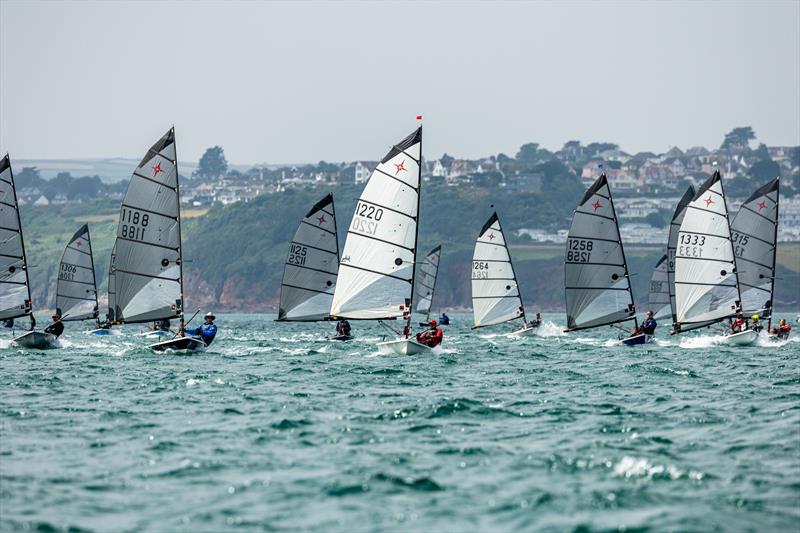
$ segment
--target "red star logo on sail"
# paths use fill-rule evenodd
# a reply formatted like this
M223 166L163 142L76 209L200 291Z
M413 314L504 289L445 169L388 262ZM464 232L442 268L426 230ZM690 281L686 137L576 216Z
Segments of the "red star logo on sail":
M401 171L406 171L406 169L404 166L405 160L404 160L399 164L395 164L396 170L396 175Z
M153 176L155 177L160 173L166 172L161 168L161 165L159 161L157 164L152 167L153 172Z
M762 200L762 202L758 204L759 211L765 208L766 208L766 204L765 200Z
M326 221L324 215L324 214L317 218L318 222L318 225L322 225L322 224L326 223Z
M714 203L714 202L709 194L709 198L708 196L706 200L705 200L707 207Z
M595 200L597 201L593 204L592 205L595 211L601 207L602 207L602 204L598 201L600 200Z
M78 241L76 241L76 245L79 249L82 245L82 244L80 240Z
M495 239L494 238L494 234L493 233L491 234L487 237L491 240Z

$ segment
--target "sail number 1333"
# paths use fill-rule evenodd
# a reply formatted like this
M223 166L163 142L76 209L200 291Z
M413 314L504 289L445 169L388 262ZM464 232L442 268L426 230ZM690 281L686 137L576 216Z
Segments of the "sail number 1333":
M149 214L145 213L140 213L139 211L123 208L121 212L120 223L120 231L123 238L134 240L144 240L145 233L149 222Z

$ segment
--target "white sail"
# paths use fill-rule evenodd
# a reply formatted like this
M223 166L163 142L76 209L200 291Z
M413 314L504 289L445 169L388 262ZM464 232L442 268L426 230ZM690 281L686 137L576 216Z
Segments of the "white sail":
M525 316L524 309L516 277L505 237L496 211L482 227L475 244L471 273L472 302L475 328L499 324Z
M667 271L668 267L668 257L665 253L659 260L651 278L648 302L648 309L654 313L654 317L657 321L671 317L671 312Z
M743 204L731 223L732 241L736 258L738 279L741 293L742 308L745 314L760 314L764 316L771 316L776 257L779 193L779 179L776 178L757 190Z
M115 291L116 295L115 320L126 323L148 322L182 316L182 280L179 193L174 127L152 146L134 171L122 204L116 238L116 250L114 262Z
M56 294L57 310L64 321L75 321L98 318L97 292L91 242L88 225L85 224L77 230L68 243L63 253L59 266Z
M0 320L11 319L31 314L31 300L27 270L27 265L14 180L9 155L5 155L0 162Z
M116 291L114 267L116 252L116 241L115 241L111 251L108 274L108 286L107 290L108 296L108 305L107 320L112 322L116 321L115 311L116 309Z
M602 174L587 191L575 211L568 236L565 260L565 287L568 330L585 329L634 319L635 308L624 251L620 236L613 202L605 174Z
M438 274L439 263L441 254L441 245L438 245L427 254L425 260L420 267L415 286L415 290L416 312L424 314L429 318Z
M677 205L670 223L667 250L668 260L667 273L670 303L670 311L672 315L672 324L677 323L675 300L675 278L674 274L675 270L675 258L680 228L682 222L688 205L695 196L695 188L690 184L689 186L679 201Z
M386 319L402 317L411 310L416 255L422 131L421 127L390 150L375 169L359 199L348 233L340 261L339 273L330 314L335 317L354 319Z
M327 319L329 315L337 278L339 256L335 212L332 193L328 195L311 208L301 222L290 244L284 268L281 289L278 321L317 321Z
M687 207L679 232L675 263L676 331L685 331L700 324L718 321L736 314L740 301L736 271L736 264L731 239L727 208L721 178L718 170L703 184Z

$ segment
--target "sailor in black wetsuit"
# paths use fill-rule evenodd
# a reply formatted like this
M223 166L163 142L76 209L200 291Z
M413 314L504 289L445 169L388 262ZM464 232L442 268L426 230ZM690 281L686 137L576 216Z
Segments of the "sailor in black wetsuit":
M43 332L48 333L55 335L53 336L58 337L63 333L64 329L64 325L58 312L56 312L53 316L52 314L53 323L48 326Z

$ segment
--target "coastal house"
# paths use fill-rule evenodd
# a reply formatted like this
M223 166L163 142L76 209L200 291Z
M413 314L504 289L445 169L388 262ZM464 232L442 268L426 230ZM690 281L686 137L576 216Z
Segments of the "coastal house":
M372 172L378 163L375 161L356 161L354 168L354 183L358 184L366 182L369 178Z

